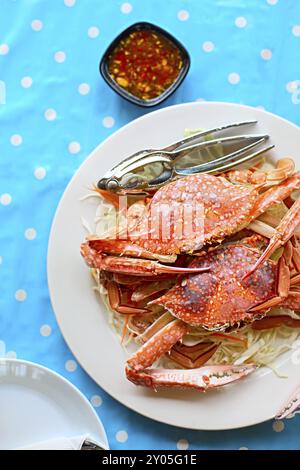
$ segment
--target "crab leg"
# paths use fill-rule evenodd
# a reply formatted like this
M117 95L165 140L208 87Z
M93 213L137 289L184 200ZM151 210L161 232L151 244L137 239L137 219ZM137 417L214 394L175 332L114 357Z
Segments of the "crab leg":
M110 272L114 272L126 274L131 274L139 276L151 276L164 273L176 274L185 273L197 273L207 271L210 267L198 268L190 268L171 266L159 264L159 262L150 260L133 258L118 256L107 256L100 253L90 247L88 243L83 243L81 246L81 254L89 267L104 270Z
M293 246L292 256L292 260L295 267L298 272L300 272L300 257L299 248Z
M144 331L140 336L139 334L139 340L145 343L146 342L153 336L169 323L173 321L174 321L174 317L168 312L165 312L146 329Z
M259 259L243 278L244 281L247 278L278 248L284 245L293 235L295 230L300 222L300 197L293 205L286 214L277 228L275 235L271 238L267 248L265 250Z
M300 275L299 273L297 274L291 278L290 283L291 287L293 285L297 285L300 281Z
M133 331L136 335L140 336L140 334L148 328L151 323L152 319L148 317L151 317L152 311L151 314L146 316L132 316L130 317L128 325L129 325L131 331Z
M288 399L280 410L275 417L275 419L283 419L287 417L294 412L295 412L300 405L300 385L299 385Z
M270 316L266 316L264 319L257 320L252 323L252 328L255 330L263 330L273 328L280 327L284 325L293 328L300 328L300 320L292 318L288 315L274 315Z
M137 371L142 370L150 366L160 357L171 350L172 347L187 333L188 325L179 320L174 320L159 331L146 342L142 346L139 350L132 355L127 362L130 369Z
M124 275L120 273L113 273L113 280L117 283L121 285L128 286L135 286L140 284L141 280L139 277L133 276Z
M175 362L183 367L188 369L192 369L197 368L203 365L213 356L217 349L218 349L219 345L211 342L204 342L193 346L175 345L169 353L169 357Z
M152 296L152 295L157 294L169 289L173 286L175 281L171 278L172 279L158 280L160 281L149 282L137 287L134 291L131 297L132 301L137 302L138 302Z
M126 366L126 377L132 382L137 385L146 386L155 390L160 388L187 389L195 389L201 392L204 392L209 389L219 387L239 380L255 371L257 367L253 364L236 366L234 365L215 365L202 367L197 369L187 370L149 369L138 371Z
M287 266L292 267L293 250L294 248L290 240L285 244L284 249L283 255L285 259L285 261Z
M289 292L290 286L290 273L288 265L286 262L285 258L283 256L279 259L278 276L278 284L277 288L278 294L280 297L282 299L287 297Z
M147 309L126 305L121 305L121 295L120 290L117 284L113 281L109 281L106 286L108 295L108 300L111 308L115 311L120 314L131 315L141 315L146 314L151 312Z
M258 219L257 219L253 221L248 225L248 229L250 229L256 233L270 239L272 238L276 231L273 227L266 223Z

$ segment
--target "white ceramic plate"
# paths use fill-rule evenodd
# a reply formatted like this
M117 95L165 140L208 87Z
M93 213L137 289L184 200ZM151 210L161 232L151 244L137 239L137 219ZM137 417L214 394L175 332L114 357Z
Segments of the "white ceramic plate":
M0 359L0 449L8 450L31 445L43 441L66 437L71 437L88 434L94 442L102 442L108 449L108 442L103 426L89 401L69 382L61 376L44 367L27 361L12 359Z
M188 103L158 110L134 121L121 129L96 148L76 173L67 188L58 207L51 231L48 255L48 280L53 307L61 330L70 348L88 374L109 394L128 407L146 416L165 423L193 429L218 430L242 427L255 424L272 418L285 399L299 380L299 370L290 359L291 353L285 354L277 364L280 372L288 375L288 379L280 379L268 369L262 369L240 382L206 394L194 392L163 391L158 393L135 386L126 380L124 374L125 353L108 324L105 309L92 290L92 283L87 269L79 253L79 247L85 236L80 216L90 221L94 219L96 204L94 200L79 201L88 188L97 181L106 171L125 157L141 149L162 147L180 138L184 128L209 128L226 123L257 119L260 123L250 131L269 133L276 148L272 155L276 158L291 155L300 166L300 131L298 127L276 116L258 109L234 104L216 103Z

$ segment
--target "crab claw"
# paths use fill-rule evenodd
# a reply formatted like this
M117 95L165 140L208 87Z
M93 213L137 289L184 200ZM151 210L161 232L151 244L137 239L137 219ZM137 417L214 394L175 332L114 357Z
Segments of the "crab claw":
M257 366L253 364L246 364L237 366L233 365L225 365L221 366L217 365L207 366L191 370L171 369L146 369L141 371L137 371L127 366L125 370L127 378L136 385L146 386L155 390L162 388L170 388L186 390L187 389L195 389L201 392L204 392L209 389L223 386L241 379L245 377L256 370Z
M83 243L80 248L80 252L86 263L89 267L104 270L110 272L128 274L126 275L147 276L152 276L167 273L172 274L193 273L197 273L210 270L205 266L200 268L180 267L161 264L159 262L151 260L139 258L133 258L121 256L108 256L97 251L90 247L88 243Z
M139 258L158 260L156 261L171 263L176 261L177 255L165 255L154 253L126 240L112 239L88 239L88 246L98 252L105 253L108 255L119 255Z
M297 410L296 409L300 407L300 384L294 391L292 394L280 410L275 417L275 419L283 419L287 417Z

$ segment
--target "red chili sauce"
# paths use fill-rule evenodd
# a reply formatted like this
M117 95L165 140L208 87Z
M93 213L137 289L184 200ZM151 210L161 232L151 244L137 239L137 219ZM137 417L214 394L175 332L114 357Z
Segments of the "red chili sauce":
M169 40L160 34L149 30L132 32L119 43L109 56L108 65L108 70L111 77L123 88L133 95L144 100L150 100L160 95L174 83L178 76L183 66L183 59L180 50Z

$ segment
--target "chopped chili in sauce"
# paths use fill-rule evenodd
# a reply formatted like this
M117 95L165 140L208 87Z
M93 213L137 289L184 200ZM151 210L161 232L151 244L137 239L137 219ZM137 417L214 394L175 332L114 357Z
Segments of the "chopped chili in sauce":
M133 31L119 43L109 56L108 65L108 71L110 75L119 85L130 93L144 100L148 100L157 97L172 85L177 78L183 66L183 59L180 50L169 40L156 32L149 30Z

